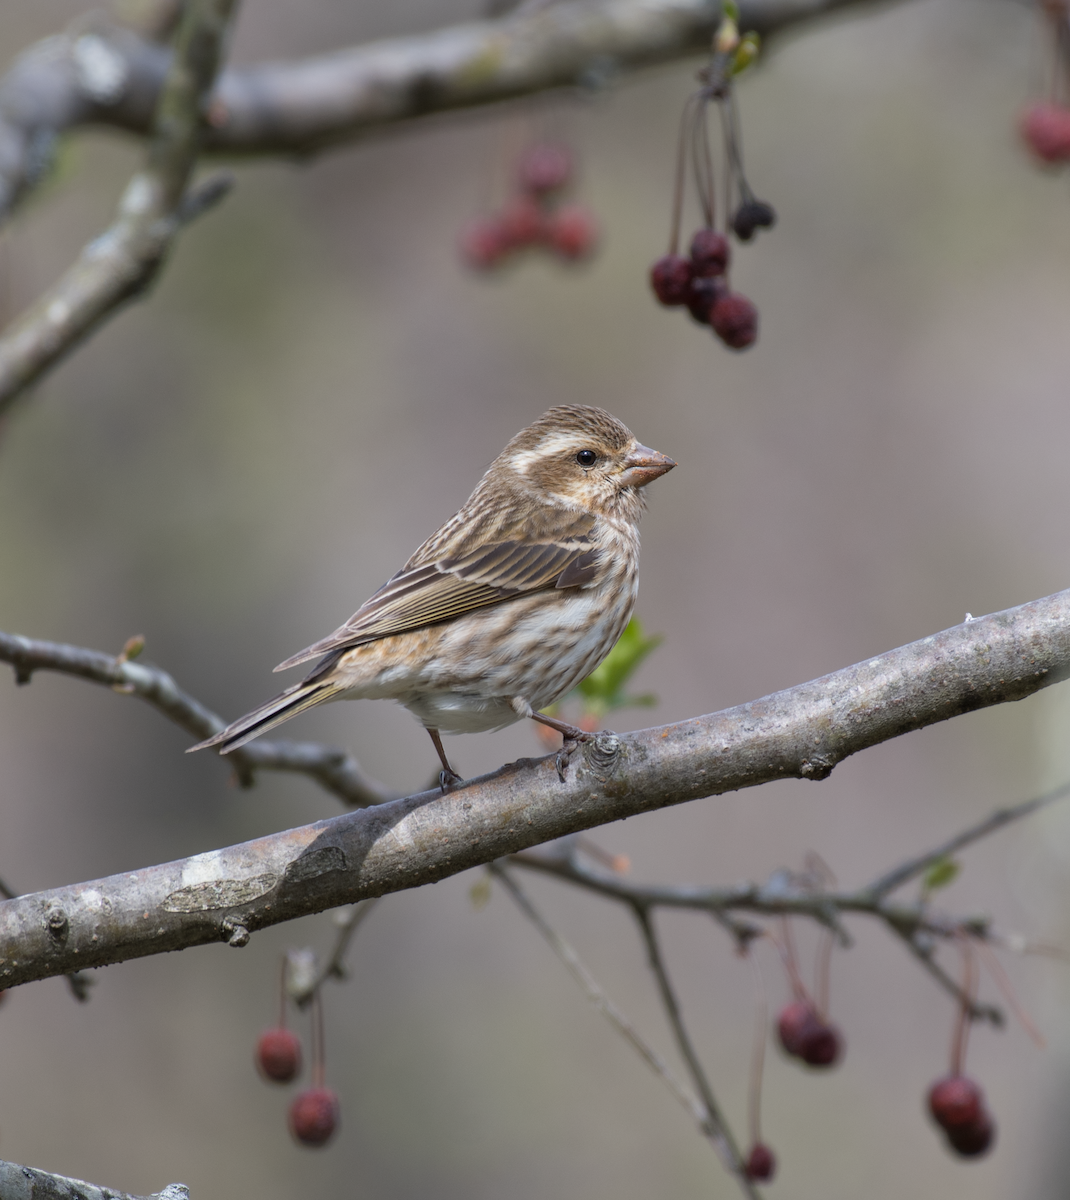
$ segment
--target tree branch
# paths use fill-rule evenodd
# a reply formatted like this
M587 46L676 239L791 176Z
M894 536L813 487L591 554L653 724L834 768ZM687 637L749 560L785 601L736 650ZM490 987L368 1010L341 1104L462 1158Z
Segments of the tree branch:
M104 234L88 245L68 272L8 328L0 342L0 416L17 396L91 333L108 316L145 289L152 282L179 227L220 199L229 185L216 178L188 195L187 189L201 145L204 104L216 78L227 28L236 0L189 0L152 115L152 137L145 164L126 187L115 222ZM0 95L0 111L18 111L17 97ZM39 130L26 144L39 146L45 134ZM12 141L0 128L0 151Z
M334 906L430 883L532 846L605 823L694 799L785 778L823 779L845 757L883 741L979 708L1022 698L1070 675L1070 590L938 633L822 678L719 713L620 737L605 732L583 746L563 784L558 777L553 757L519 761L447 793L427 792L179 861L0 903L0 984L5 987L78 969L223 940L237 947L247 944L251 931Z
M5 1200L189 1200L189 1189L185 1184L173 1183L149 1197L141 1197L0 1160L0 1196Z
M219 732L227 723L177 686L170 674L158 668L86 648L35 640L0 632L0 661L13 665L18 683L28 685L35 670L52 670L102 684L117 692L139 696L199 741ZM315 743L265 740L252 743L227 756L243 786L251 786L257 769L304 773L352 807L379 804L399 794L368 776L353 757L340 750Z

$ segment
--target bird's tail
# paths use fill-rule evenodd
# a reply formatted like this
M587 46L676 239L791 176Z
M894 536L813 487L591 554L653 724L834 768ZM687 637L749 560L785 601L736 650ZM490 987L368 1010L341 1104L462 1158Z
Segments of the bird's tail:
M190 748L187 753L218 746L220 754L227 754L267 731L312 707L335 697L342 688L335 682L328 679L310 678L287 689L273 699L233 722L216 735Z

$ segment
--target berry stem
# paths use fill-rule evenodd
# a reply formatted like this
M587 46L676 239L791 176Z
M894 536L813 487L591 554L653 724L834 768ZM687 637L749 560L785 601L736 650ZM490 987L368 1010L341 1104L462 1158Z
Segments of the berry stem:
M786 916L781 919L782 939L777 941L782 958L789 977L795 999L801 1001L810 1003L810 999L802 979L798 964L798 959L790 919Z
M992 949L985 942L978 939L973 943L981 956L999 990L1017 1019L1036 1046L1040 1049L1045 1048L1046 1042L1042 1034L1020 1003L1014 991L1009 977Z
M750 1144L754 1146L761 1142L760 1123L761 1094L767 1033L768 1005L763 975L756 955L748 948L747 956L751 963L755 989L755 1026L751 1065L748 1119L749 1125Z
M827 1021L829 1004L831 956L834 944L834 936L831 930L825 929L821 935L815 967L815 1001L817 1014L823 1022Z
M286 1028L288 991L287 990L287 969L288 963L285 954L281 961L280 974L279 1015L278 1028Z
M312 1003L312 1063L311 1080L313 1088L323 1088L325 1084L325 1063L324 1024L321 993L321 989L317 987L313 994Z
M696 98L693 94L685 103L681 118L678 136L673 206L673 215L668 254L678 256L684 192L689 122Z
M959 942L963 957L962 998L959 1008L953 1037L951 1063L951 1074L956 1077L962 1074L977 988L977 970L976 961L971 942L965 935L960 935Z
M714 225L715 207L713 165L708 133L707 112L708 99L702 92L697 95L697 106L692 126L692 167L695 184L706 227L712 229Z

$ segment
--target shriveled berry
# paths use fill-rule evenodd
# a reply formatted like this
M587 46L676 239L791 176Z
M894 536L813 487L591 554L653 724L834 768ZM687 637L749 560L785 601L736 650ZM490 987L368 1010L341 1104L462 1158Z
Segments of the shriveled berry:
M691 261L694 275L700 277L711 277L723 275L728 265L730 257L730 247L726 237L712 229L699 229L693 237L690 248Z
M334 1134L339 1118L339 1104L337 1094L329 1088L319 1087L306 1090L296 1096L289 1109L289 1128L294 1138L305 1145L320 1146L326 1143Z
M928 1107L934 1119L946 1131L975 1122L984 1113L984 1100L982 1091L978 1085L966 1077L959 1075L951 1075L936 1081L928 1092Z
M759 1141L752 1146L744 1164L744 1173L748 1179L760 1181L768 1181L772 1179L776 1170L776 1158L771 1149Z
M568 260L579 260L591 254L595 247L598 235L597 224L592 214L583 205L564 205L550 216L548 232L548 241L557 253Z
M302 1057L300 1041L295 1033L283 1027L277 1027L263 1031L257 1042L255 1056L256 1065L264 1078L275 1082L286 1083L294 1079L300 1070Z
M989 1114L982 1109L976 1119L961 1125L957 1125L946 1130L946 1136L951 1147L959 1156L966 1157L980 1156L990 1149L995 1139L995 1125Z
M514 199L503 209L498 219L504 246L509 249L526 247L541 242L547 233L547 224L545 214L536 200L529 196L522 196Z
M1024 140L1037 157L1046 163L1056 163L1070 160L1070 109L1047 102L1041 102L1030 106L1023 115L1020 122L1020 133Z
M668 254L657 260L651 267L650 278L652 288L659 302L667 306L680 306L688 303L692 278L692 262L687 258L674 254Z
M722 277L706 277L704 278L692 279L689 294L686 303L692 318L701 325L709 325L711 312L715 303L723 296L727 294L727 285Z
M756 200L750 200L741 204L732 218L732 228L741 241L750 241L758 228L770 228L776 223L776 213L770 204Z
M478 218L470 223L462 233L460 240L460 249L462 257L470 267L480 270L486 270L496 266L507 252L508 247L501 223L497 218Z
M521 157L518 168L518 181L522 190L535 195L545 195L561 188L571 179L573 163L572 156L567 147L552 143L538 143L528 148Z
M754 305L745 297L738 293L729 292L717 298L710 312L710 323L717 336L729 347L737 350L747 348L756 341L758 330L758 312Z

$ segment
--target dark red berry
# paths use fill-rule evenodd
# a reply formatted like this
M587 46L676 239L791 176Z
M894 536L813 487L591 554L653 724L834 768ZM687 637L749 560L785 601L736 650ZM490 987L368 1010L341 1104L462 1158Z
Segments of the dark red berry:
M732 228L741 241L749 242L758 228L770 228L776 223L776 214L772 206L764 202L756 200L749 200L740 205L732 219Z
M744 1164L744 1173L749 1180L768 1181L772 1179L776 1170L776 1158L771 1149L763 1143L758 1142L753 1145Z
M729 347L737 350L747 348L756 341L758 330L758 312L754 305L745 297L740 294L728 292L716 299L710 312L710 323L717 336Z
M711 277L723 275L728 265L730 257L730 247L726 237L712 229L698 229L692 240L690 250L693 274L699 277Z
M275 1082L286 1083L294 1079L300 1070L302 1056L300 1042L296 1034L282 1026L264 1031L257 1041L255 1056L256 1065L264 1078Z
M1020 122L1020 133L1024 140L1037 157L1048 164L1070 160L1070 109L1050 103L1042 102L1030 106L1023 115Z
M688 304L692 274L692 264L690 260L679 255L671 254L658 259L652 266L650 272L651 285L659 302L667 306L678 306Z
M814 1022L801 1033L798 1055L807 1065L817 1068L831 1068L840 1058L843 1044L841 1035L833 1025L822 1022L815 1017Z
M723 278L717 277L692 279L688 297L686 304L692 317L697 323L708 326L710 322L710 317L714 304L727 293L727 286Z
M593 216L587 209L579 205L565 205L552 214L549 221L548 239L553 248L563 257L570 260L578 260L587 256L593 252L597 239L597 225Z
M503 243L506 248L521 248L535 244L543 240L547 233L547 225L546 218L538 202L529 196L522 196L514 199L503 209L498 219Z
M339 1104L337 1094L329 1088L319 1087L306 1090L296 1096L289 1109L289 1129L297 1141L310 1146L321 1146L329 1140L335 1131L339 1117Z
M962 1075L952 1075L934 1082L928 1094L928 1106L933 1117L940 1126L949 1130L975 1122L984 1113L984 1100L982 1091L976 1083Z
M782 1009L777 1020L777 1033L782 1046L789 1055L798 1056L802 1035L808 1026L816 1020L816 1016L811 1006L803 1001L793 1001Z
M542 195L561 189L569 180L572 173L572 156L567 148L559 144L539 143L528 148L522 156L518 168L518 181L522 190L535 195Z
M946 1130L947 1139L952 1149L961 1157L975 1157L984 1154L993 1144L995 1137L995 1125L988 1113L982 1110L975 1120L962 1125L958 1125Z
M495 218L480 218L471 222L462 233L460 241L461 254L467 264L475 269L486 270L497 265L508 249L501 222Z

